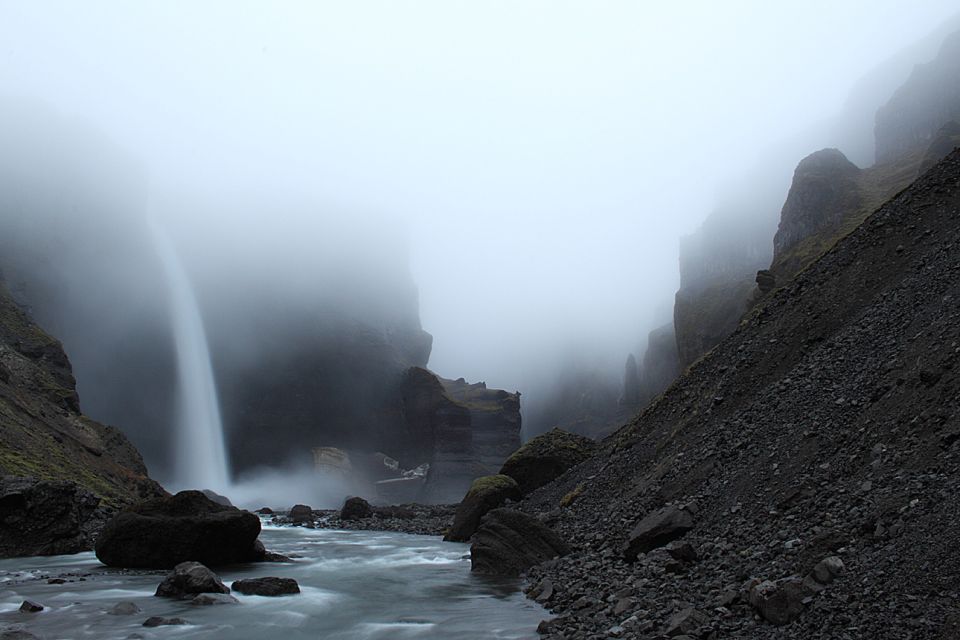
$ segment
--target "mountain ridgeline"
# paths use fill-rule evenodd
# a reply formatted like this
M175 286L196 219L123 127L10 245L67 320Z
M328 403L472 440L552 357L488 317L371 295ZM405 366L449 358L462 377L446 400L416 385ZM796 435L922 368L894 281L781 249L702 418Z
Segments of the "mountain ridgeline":
M742 187L723 199L697 232L681 239L679 250L680 287L675 296L672 322L649 333L640 358L629 355L625 375L618 383L595 371L589 375L574 366L563 374L568 384L555 395L554 410L527 423L532 435L557 425L592 437L606 437L667 388L679 374L734 332L751 308L772 291L785 284L863 222L869 215L960 144L960 31L947 36L933 61L916 65L904 83L877 109L873 135L876 163L863 169L853 164L839 148L825 148L801 159L788 182L764 173L745 177ZM630 361L636 362L636 374L631 373ZM581 402L571 407L572 398Z

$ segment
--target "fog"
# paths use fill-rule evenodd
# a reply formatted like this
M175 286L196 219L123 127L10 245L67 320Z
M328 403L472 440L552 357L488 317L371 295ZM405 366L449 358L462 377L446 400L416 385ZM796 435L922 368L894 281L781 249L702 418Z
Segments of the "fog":
M523 392L532 406L571 361L619 377L627 352L641 355L647 332L669 320L679 279L678 242L724 205L775 226L778 194L785 194L793 167L802 156L823 146L838 146L860 165L872 162L872 114L918 61L931 58L957 5L949 0L779 3L499 2L19 2L0 0L0 219L8 253L22 253L21 270L40 263L58 274L47 296L71 296L120 343L131 325L165 325L161 276L144 238L145 221L152 215L172 233L195 280L219 351L253 363L264 356L263 322L238 310L253 300L263 316L305 309L417 321L434 337L429 367L438 373ZM96 367L83 351L101 349L52 315L47 319L77 364L82 399L96 394ZM142 445L163 437L159 426L130 426ZM738 204L753 196L758 204L746 211Z

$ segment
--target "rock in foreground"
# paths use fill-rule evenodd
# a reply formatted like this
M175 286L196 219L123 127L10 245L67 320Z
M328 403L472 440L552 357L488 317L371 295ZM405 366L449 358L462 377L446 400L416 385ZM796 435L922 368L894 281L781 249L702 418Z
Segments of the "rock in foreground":
M570 549L557 533L532 516L518 511L500 508L492 510L483 517L481 525L474 535L471 550L472 571L479 573L491 575L518 576L531 566L569 553Z
M211 593L228 594L231 590L224 585L217 575L204 565L198 562L185 562L177 565L173 572L169 574L157 588L155 595L161 597L185 599L203 593Z
M558 429L554 429L531 440L508 458L499 473L513 478L517 483L522 494L526 495L557 478L569 469L589 458L597 444L589 438Z
M480 525L482 517L490 511L503 506L508 499L517 500L521 498L519 487L516 481L508 476L502 475L493 475L476 479L457 509L452 526L444 537L444 541L456 541L461 542L468 541Z
M669 506L647 516L640 521L630 534L624 554L628 562L636 559L639 553L645 553L674 541L681 537L693 528L693 518L689 511L675 506Z
M71 554L91 549L93 545L93 534L104 519L97 517L98 498L75 483L67 481L54 482L13 476L3 476L0 482L0 557Z
M235 508L217 504L198 491L183 491L171 497L149 500L121 513L108 522L96 544L96 554L99 560L108 566L134 568L172 568L183 562L195 561L211 567L256 560L260 557L256 543L260 530L260 520L256 515Z
M298 584L295 580L290 578L270 577L262 577L239 580L232 583L232 589L237 592L247 595L255 595L272 597L301 593Z

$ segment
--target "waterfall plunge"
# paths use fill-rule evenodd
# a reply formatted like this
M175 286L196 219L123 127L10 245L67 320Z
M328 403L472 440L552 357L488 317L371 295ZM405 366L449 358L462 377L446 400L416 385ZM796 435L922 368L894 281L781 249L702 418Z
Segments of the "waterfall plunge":
M209 489L222 493L228 489L229 479L220 411L207 340L199 307L190 279L170 238L155 222L150 222L156 248L168 282L172 323L176 346L178 378L178 421L176 431L175 465L176 483L186 488Z

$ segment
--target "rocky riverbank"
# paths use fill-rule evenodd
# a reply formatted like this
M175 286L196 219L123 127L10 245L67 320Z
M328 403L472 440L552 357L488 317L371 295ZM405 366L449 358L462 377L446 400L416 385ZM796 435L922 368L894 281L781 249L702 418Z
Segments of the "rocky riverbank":
M257 512L271 524L281 526L300 526L309 528L366 531L381 531L434 536L442 536L452 524L456 505L432 505L406 504L397 506L374 507L367 505L368 511L352 516L344 517L343 510L316 510L300 505L289 511L275 513L269 509L262 509Z

